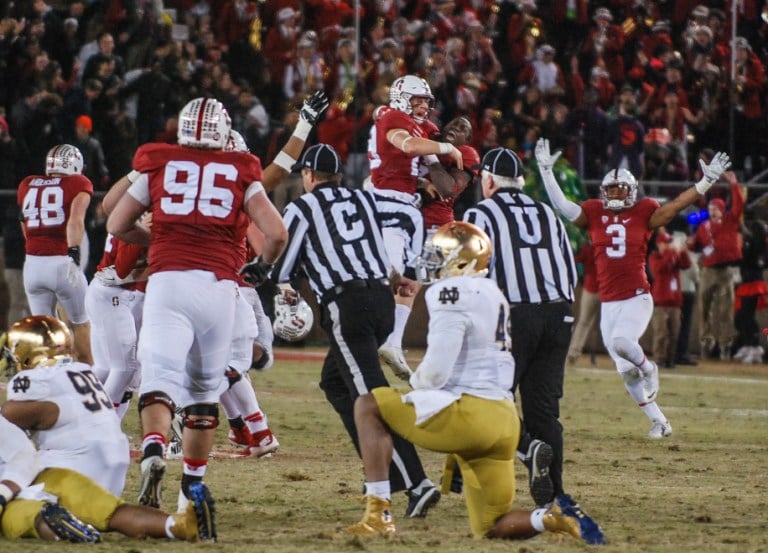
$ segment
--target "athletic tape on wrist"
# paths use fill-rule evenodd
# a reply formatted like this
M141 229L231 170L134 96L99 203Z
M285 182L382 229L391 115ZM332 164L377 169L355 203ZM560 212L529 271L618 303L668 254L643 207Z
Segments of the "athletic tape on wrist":
M291 172L294 165L296 164L297 160L281 150L275 158L274 162L276 165L289 172Z
M302 140L302 141L306 141L307 138L312 129L312 125L308 122L300 118L293 132L293 136Z

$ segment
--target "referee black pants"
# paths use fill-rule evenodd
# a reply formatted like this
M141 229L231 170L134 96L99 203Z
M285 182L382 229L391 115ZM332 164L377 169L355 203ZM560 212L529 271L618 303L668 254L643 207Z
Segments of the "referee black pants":
M354 403L357 397L378 387L389 386L380 364L378 349L391 332L394 324L394 297L389 287L382 283L374 281L366 286L350 287L321 304L321 325L327 334L330 342L330 348L323 365L320 386L329 401L339 415L359 454L359 442L354 419ZM426 476L414 445L396 434L392 434L394 450L390 472L391 492L403 491L418 485Z
M524 428L531 438L543 440L553 448L554 458L550 467L550 476L553 481L555 496L563 491L562 473L563 453L563 429L559 419L559 401L563 394L564 367L570 341L573 323L572 304L565 302L539 304L513 304L511 310L512 332L512 350L515 363L515 375L513 391L521 402ZM521 439L520 452L526 454L528 444Z

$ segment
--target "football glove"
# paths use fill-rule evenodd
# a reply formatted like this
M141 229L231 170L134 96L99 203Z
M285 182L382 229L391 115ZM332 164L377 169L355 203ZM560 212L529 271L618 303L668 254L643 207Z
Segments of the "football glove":
M300 118L311 125L315 125L318 121L320 117L329 106L329 100L323 91L317 91L304 101L299 113Z
M133 272L130 273L124 278L119 277L114 266L108 266L95 273L94 278L98 280L102 284L106 286L122 286L120 285L131 283L135 281Z
M266 262L262 260L261 256L258 257L242 266L239 272L245 282L255 287L258 287L264 284L268 279L271 271L274 265Z
M729 157L725 152L718 152L713 157L709 165L700 159L699 162L703 176L701 180L695 184L698 194L704 195L714 183L718 181L721 175L730 168L731 164Z
M550 153L550 147L548 139L541 138L537 140L535 148L535 155L538 165L541 170L550 171L561 155L562 151L558 151L553 154Z

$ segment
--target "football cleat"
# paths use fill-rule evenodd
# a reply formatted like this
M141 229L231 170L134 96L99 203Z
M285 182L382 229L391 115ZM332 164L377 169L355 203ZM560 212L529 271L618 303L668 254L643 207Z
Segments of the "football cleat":
M205 484L201 482L193 482L189 487L190 504L186 507L194 510L197 526L197 536L202 541L217 541L217 535L215 517L215 503L209 490Z
M247 426L243 426L242 428L230 428L228 435L228 441L236 446L245 448L250 447L253 443L253 437Z
M641 371L643 386L646 393L646 396L648 403L657 400L659 389L659 378L658 367L655 362L651 362L652 366L652 369L648 371Z
M530 494L537 506L542 506L550 502L554 495L554 485L550 476L550 466L554 457L554 453L552 447L548 444L538 439L534 439L529 446L528 464L529 472L529 484Z
M76 517L68 510L54 503L45 503L40 512L41 518L60 540L76 543L98 543L101 539L101 533L91 525L80 520Z
M409 518L421 518L426 517L428 510L439 502L441 495L438 489L434 486L424 486L420 492L408 490L406 493L409 499L408 506L404 515Z
M396 531L394 520L391 511L391 501L372 496L366 496L366 509L361 521L344 529L346 533L360 536L393 535Z
M174 460L183 458L183 450L181 441L174 439L169 442L165 452L165 459Z
M549 531L569 534L583 540L588 544L592 545L605 544L605 537L598 524L581 509L580 505L573 500L568 494L560 493L544 517L544 527Z
M406 360L402 348L396 347L388 344L384 344L378 350L379 356L383 362L387 364L392 370L395 376L405 381L408 381L413 373Z
M652 439L660 439L671 436L672 432L672 427L668 420L662 421L654 418L650 431L649 429L648 437Z
M279 442L272 432L268 429L252 434L252 442L249 451L249 457L263 457L269 455L279 448Z
M140 491L138 499L139 504L156 508L160 508L160 502L162 482L166 468L166 464L160 456L151 456L141 460L141 478Z

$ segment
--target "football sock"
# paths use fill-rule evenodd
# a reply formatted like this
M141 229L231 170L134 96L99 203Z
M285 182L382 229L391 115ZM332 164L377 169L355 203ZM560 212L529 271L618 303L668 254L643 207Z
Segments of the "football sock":
M373 496L390 501L391 499L391 489L389 479L384 481L368 482L365 483L365 496Z
M269 429L266 418L261 411L257 411L245 417L245 422L247 426L251 433L255 435L259 432Z
M651 421L657 420L664 421L668 421L660 409L655 401L641 405L641 408L646 415Z
M241 429L245 427L245 423L244 419L240 416L237 417L232 419L228 419L228 421L230 428L235 429Z
M159 433L152 432L145 435L142 442L142 460L154 456L163 457L166 449L167 443L166 437Z
M644 386L638 369L632 369L628 371L620 373L624 381L625 387L632 398L641 406L646 404L647 398Z
M530 521L532 526L536 531L540 532L544 532L545 530L543 519L548 509L542 508L533 510L530 514Z
M182 491L186 497L189 497L189 487L192 483L202 481L204 475L207 469L208 459L193 459L184 457L183 462L183 472L181 486Z
M247 373L243 378L233 385L230 389L231 394L239 413L245 415L260 412L260 408L257 400L255 391Z
M172 516L168 516L166 519L165 524L165 530L166 536L170 539L176 539L176 536L172 533L171 528L176 525L175 524L175 520Z
M226 418L230 420L238 417L242 415L237 406L236 399L230 387L219 396L219 404L223 411Z

